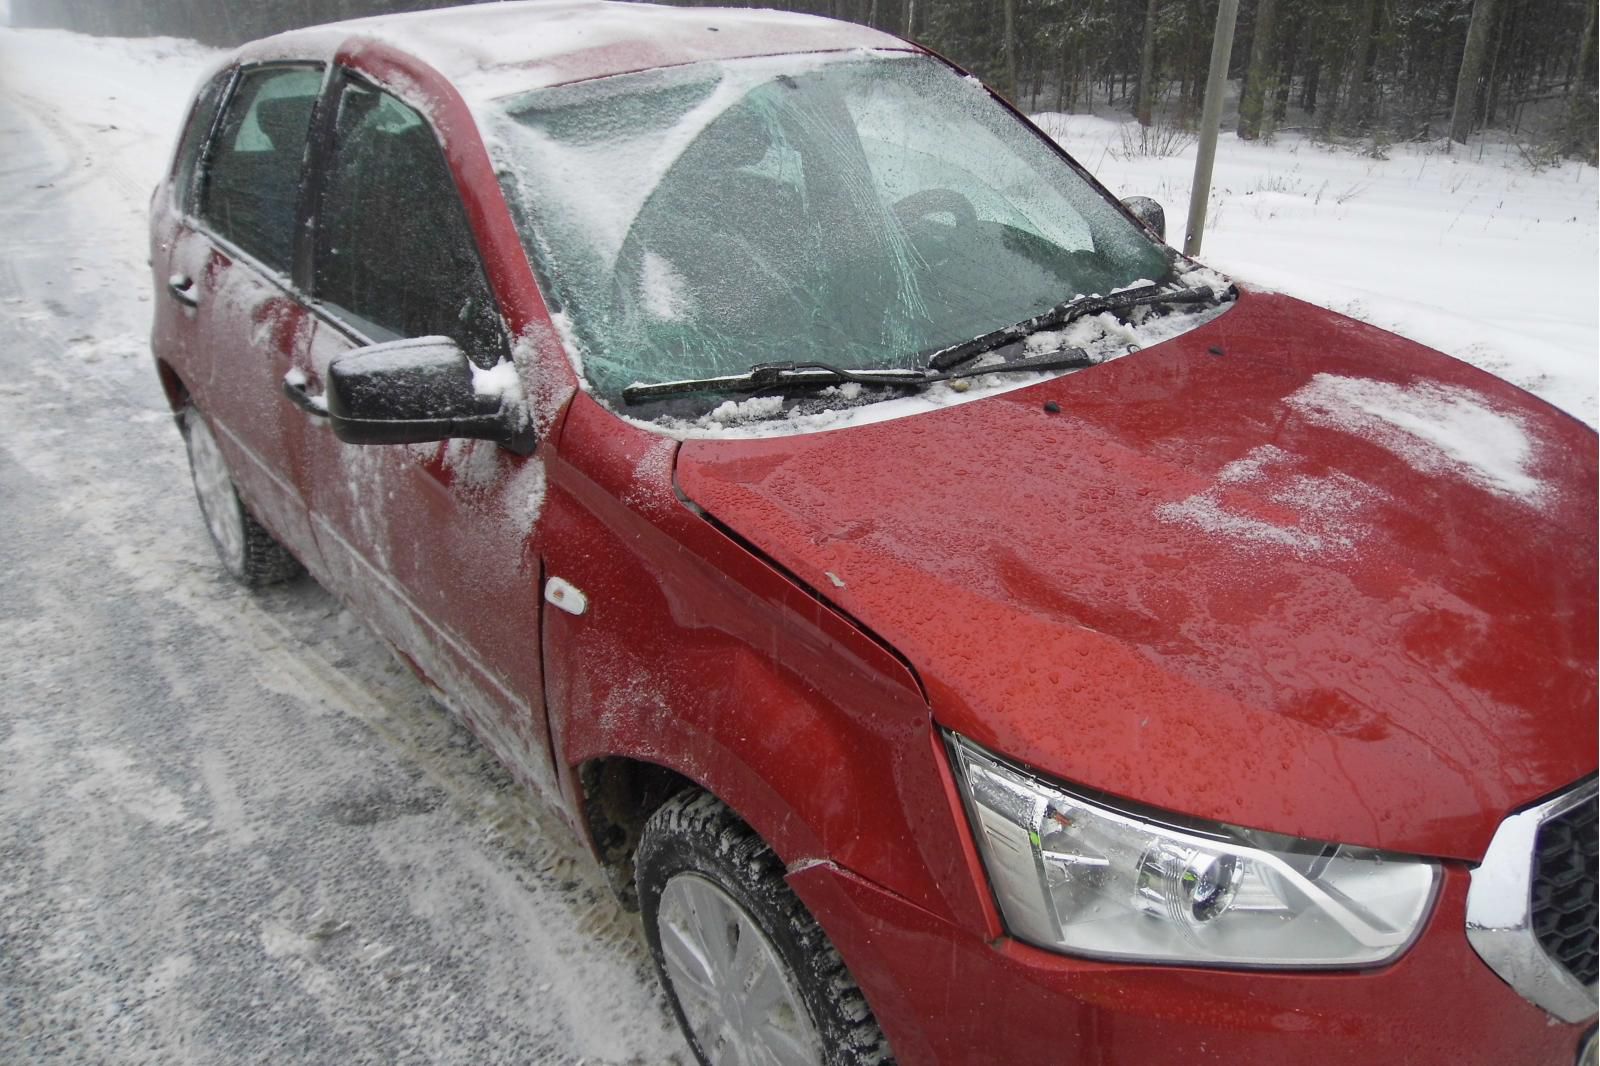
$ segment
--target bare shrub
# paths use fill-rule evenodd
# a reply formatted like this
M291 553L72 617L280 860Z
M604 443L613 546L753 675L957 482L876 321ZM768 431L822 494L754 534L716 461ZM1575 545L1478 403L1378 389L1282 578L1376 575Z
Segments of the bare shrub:
M1195 135L1182 127L1165 120L1159 120L1148 127L1133 123L1124 124L1119 130L1121 147L1113 153L1123 159L1146 158L1169 158L1180 154L1197 139Z

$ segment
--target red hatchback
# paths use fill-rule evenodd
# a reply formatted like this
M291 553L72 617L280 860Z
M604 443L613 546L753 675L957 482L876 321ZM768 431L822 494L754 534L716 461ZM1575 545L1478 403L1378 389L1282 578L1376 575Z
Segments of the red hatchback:
M204 83L153 211L157 368L183 431L205 520L229 573L253 585L307 571L365 617L522 780L550 797L638 909L672 1006L703 1063L1408 1063L1573 1064L1594 1032L1596 973L1596 435L1528 394L1438 353L1299 301L1235 285L1164 246L1152 204L1122 205L997 96L915 45L857 26L769 12L575 2L502 4L327 26L246 46Z

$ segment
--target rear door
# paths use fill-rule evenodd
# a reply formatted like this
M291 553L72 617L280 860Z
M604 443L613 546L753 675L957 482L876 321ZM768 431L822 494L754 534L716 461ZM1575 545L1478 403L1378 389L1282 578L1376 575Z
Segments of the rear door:
M323 430L310 451L310 505L328 582L402 651L522 778L544 790L551 786L540 658L540 517L544 492L544 451L522 457L487 441L454 440L428 445L353 446ZM511 358L511 344L445 153L426 117L391 94L343 72L336 79L330 136L319 160L311 280L316 325L304 371L318 393L329 361L360 346L403 338L445 336L457 341L480 369Z
M292 278L310 126L325 76L320 66L297 64L249 67L239 73L198 169L192 230L172 248L170 296L192 307L189 389L228 457L239 491L254 515L294 554L311 564L315 546L302 496L306 421L284 398L282 381L311 340L310 320Z
M189 269L204 263L203 238L197 234L194 218L198 164L206 148L224 98L236 71L231 67L215 74L199 92L184 126L169 174L155 192L151 202L151 266L157 287L152 330L152 350L161 359L178 368L181 377L191 376L188 357L198 325Z

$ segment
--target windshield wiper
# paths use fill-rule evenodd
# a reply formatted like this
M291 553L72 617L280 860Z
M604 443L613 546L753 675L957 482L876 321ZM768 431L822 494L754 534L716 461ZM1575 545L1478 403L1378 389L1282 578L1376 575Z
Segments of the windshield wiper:
M1210 288L1174 289L1158 285L1148 285L1107 295L1078 296L1021 322L994 330L958 344L926 352L925 365L932 371L946 371L1003 346L1044 330L1062 327L1083 316L1147 304L1204 302L1215 298Z
M771 388L794 386L823 386L851 382L881 386L920 387L930 380L926 372L909 369L848 370L824 363L769 362L757 364L741 374L651 383L635 383L623 389L622 398L625 403L632 404L674 395L728 392L756 392Z
M959 370L890 368L851 370L820 362L774 362L757 364L742 374L654 383L635 383L622 390L622 402L631 405L671 396L700 393L753 393L772 389L796 387L818 387L853 382L869 386L914 389L935 383L992 374L1089 367L1096 362L1083 349L1069 348L1043 355Z

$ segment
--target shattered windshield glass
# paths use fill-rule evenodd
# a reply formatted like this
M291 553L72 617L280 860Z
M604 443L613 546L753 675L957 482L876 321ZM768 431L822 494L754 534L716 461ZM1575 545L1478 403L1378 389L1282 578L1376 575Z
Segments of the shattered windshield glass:
M691 65L541 90L506 100L500 136L513 164L505 178L532 258L582 345L583 371L596 393L613 398L629 385L742 373L756 363L818 361L849 370L920 366L919 356L1031 317L1079 294L1100 293L1172 276L1170 252L1143 233L981 88L929 57L841 53Z

